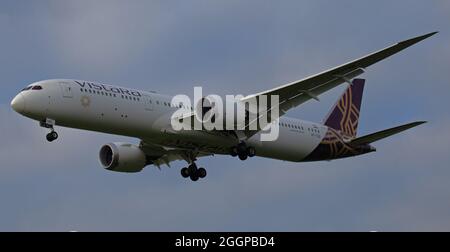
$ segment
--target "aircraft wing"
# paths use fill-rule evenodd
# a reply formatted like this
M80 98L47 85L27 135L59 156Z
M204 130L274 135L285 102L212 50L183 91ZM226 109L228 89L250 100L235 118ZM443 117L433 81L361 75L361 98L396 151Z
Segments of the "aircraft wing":
M315 99L318 100L317 96L343 83L347 83L351 84L351 79L363 73L364 69L423 40L437 33L438 32L434 32L403 41L363 57L320 73L301 80L295 81L272 89L244 97L241 101L246 102L251 102L255 97L257 101L261 95L279 95L279 116L284 115L288 110L297 106L311 99ZM271 118L272 121L278 118ZM273 105L269 110L274 108Z

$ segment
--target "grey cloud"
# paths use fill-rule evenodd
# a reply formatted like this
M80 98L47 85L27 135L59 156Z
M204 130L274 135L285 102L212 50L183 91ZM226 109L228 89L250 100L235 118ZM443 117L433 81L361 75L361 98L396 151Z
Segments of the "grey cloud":
M80 1L66 2L53 1L49 3L36 3L25 9L12 4L0 10L0 28L6 36L0 41L3 55L0 62L4 90L0 96L1 165L0 188L1 213L0 230L173 230L220 231L299 230L328 231L351 230L449 230L448 189L446 185L449 143L448 98L449 35L445 31L448 22L447 1L433 2L412 1L407 9L402 2L383 1L369 4L344 1L335 6L327 1L285 1L281 3L229 1L151 2ZM360 129L361 134L417 119L431 120L428 124L375 144L379 152L351 159L313 163L293 163L256 158L244 162L226 157L204 158L198 163L208 168L208 179L193 184L180 178L178 169L185 165L182 161L160 171L153 167L135 175L111 173L102 169L97 160L98 149L102 143L121 140L137 142L133 139L70 129L59 129L62 137L52 144L45 143L46 130L39 128L37 124L12 112L8 104L13 95L28 82L44 78L64 77L84 78L169 93L190 92L193 85L202 84L210 93L251 93L306 76L355 58L399 40L434 30L443 30L440 34L369 69L364 76L368 78L361 116ZM319 122L342 91L342 87L324 95L320 102L310 102L290 114Z

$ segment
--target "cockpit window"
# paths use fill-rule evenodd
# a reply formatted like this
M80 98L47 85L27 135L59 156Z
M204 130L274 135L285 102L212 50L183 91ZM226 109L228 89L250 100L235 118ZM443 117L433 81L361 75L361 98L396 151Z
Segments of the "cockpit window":
M32 86L29 86L22 89L22 91L24 91L28 90L32 88Z
M42 86L36 85L32 87L32 90L42 90Z

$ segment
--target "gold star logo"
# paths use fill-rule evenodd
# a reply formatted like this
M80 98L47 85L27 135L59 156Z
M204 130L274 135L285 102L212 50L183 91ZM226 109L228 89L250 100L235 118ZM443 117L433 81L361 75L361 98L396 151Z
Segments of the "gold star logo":
M87 96L82 96L80 100L81 101L81 105L86 108L87 107L89 107L90 103L90 98Z

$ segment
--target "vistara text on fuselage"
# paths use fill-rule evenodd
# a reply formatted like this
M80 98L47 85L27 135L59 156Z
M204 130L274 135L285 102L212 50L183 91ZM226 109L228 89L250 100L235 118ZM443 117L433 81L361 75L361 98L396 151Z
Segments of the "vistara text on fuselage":
M357 137L358 122L365 80L356 77L364 73L367 67L436 33L432 33L403 41L361 58L304 79L258 93L243 97L236 103L245 104L251 100L260 103L263 96L277 96L278 104L272 104L265 110L270 111L277 107L277 117L271 116L269 123L278 127L277 138L272 141L261 141L262 128L251 129L247 127L233 130L226 129L222 130L173 130L172 117L177 110L187 109L195 120L197 111L205 111L195 109L196 104L173 104L172 96L90 81L66 79L56 79L40 81L30 84L14 97L10 105L16 112L39 122L40 126L48 128L47 140L51 142L59 138L54 126L68 127L132 137L140 139L139 145L127 143L108 143L101 147L99 155L100 162L105 169L120 172L138 172L148 165L162 166L176 160L184 160L189 165L181 169L181 175L194 181L206 177L206 169L197 167L196 160L202 156L229 155L243 160L255 156L295 162L329 160L359 155L375 151L371 143L421 124L423 121L414 122L370 134L365 136ZM341 84L349 85L322 123L314 123L285 116L286 112L312 99L317 101L319 95Z

